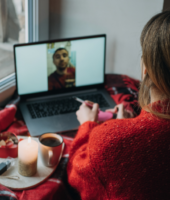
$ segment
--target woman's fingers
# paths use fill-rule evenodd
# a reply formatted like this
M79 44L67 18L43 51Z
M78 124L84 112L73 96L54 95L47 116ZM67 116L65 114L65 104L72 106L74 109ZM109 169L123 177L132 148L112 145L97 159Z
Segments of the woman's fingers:
M117 111L117 109L115 108L111 109L108 109L104 111L107 112L116 113Z
M97 119L97 115L99 111L99 105L96 103L94 103L92 108L92 112L95 113L96 117L96 121Z
M107 109L106 112L117 113L117 119L129 118L133 118L134 116L133 112L130 111L125 109L124 105L123 104L119 104L117 105L112 109Z
M81 124L87 121L97 121L97 117L98 109L99 105L95 103L94 102L93 106L88 107L90 106L86 105L86 102L83 102L81 106L80 106L78 111L76 112L77 118L80 123Z
M92 109L93 114L94 112L94 121L97 121L98 117L99 105L100 104L94 103Z
M126 110L127 114L127 118L133 118L134 116L133 112L132 112L128 110Z
M93 107L94 102L87 100L85 100L86 103L92 105Z
M97 121L97 116L99 108L99 105L97 103L89 102L91 101L86 101L84 102L83 102L79 109L76 113L78 119L80 123L81 124L86 121ZM123 104L118 104L112 109L107 109L106 112L117 113L117 119L132 118L134 117L133 113L130 111L126 110ZM90 104L92 105L90 106L88 106L87 103Z
M98 112L99 105L96 103L94 103L92 109L92 111L96 112L97 110Z
M124 106L123 104L119 104L118 106L117 104L118 110L117 115L117 119L121 119L125 118L124 115L124 109L125 111Z
M106 112L117 113L119 109L119 105L121 104L117 105L114 107L115 108L105 110Z

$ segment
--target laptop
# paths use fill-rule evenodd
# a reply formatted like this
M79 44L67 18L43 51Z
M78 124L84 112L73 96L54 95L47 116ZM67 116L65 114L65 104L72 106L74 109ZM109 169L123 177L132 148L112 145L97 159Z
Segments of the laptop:
M31 136L38 136L47 132L52 132L63 133L72 130L77 130L79 126L79 123L76 116L76 112L81 104L72 97L77 97L84 100L90 100L99 103L100 109L104 111L109 108L113 108L116 104L115 103L104 88L105 78L105 65L106 43L106 37L105 33L100 35L97 35L82 37L61 39L57 40L20 44L14 45L14 58L16 74L16 82L17 92L20 97L19 109L20 109Z

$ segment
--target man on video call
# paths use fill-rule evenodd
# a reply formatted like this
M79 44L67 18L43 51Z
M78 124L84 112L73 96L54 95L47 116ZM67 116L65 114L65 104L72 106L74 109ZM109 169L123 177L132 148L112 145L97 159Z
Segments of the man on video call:
M71 87L75 86L75 67L71 66L69 62L69 55L68 51L64 48L59 48L54 52L53 57L53 62L56 67L56 71L49 75L48 80L48 89L51 90L60 88L64 88Z

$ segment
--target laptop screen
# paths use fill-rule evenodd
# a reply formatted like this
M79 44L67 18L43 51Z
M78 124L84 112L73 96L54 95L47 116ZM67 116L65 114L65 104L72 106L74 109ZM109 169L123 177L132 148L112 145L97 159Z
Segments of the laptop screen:
M105 34L97 37L87 38L71 39L48 42L32 43L24 45L15 45L15 61L17 80L18 94L21 95L37 93L42 92L46 92L52 90L58 91L64 88L69 88L101 84L104 82L105 48Z

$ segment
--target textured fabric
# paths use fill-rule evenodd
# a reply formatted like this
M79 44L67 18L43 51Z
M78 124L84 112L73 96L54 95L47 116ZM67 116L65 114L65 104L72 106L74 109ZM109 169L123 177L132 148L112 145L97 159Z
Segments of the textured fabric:
M105 75L106 83L105 87L108 92L112 98L116 103L116 104L123 103L128 110L133 111L138 114L140 113L140 110L137 103L138 95L139 81L131 78L125 75L118 75L109 74ZM4 109L0 110L0 131L9 131L13 132L18 135L29 135L28 130L24 122L15 118L16 110L16 105L14 104L9 104L11 105L7 105Z
M126 109L132 112L133 112L134 116L135 116L139 115L140 111L140 109L138 103L138 95L139 87L140 83L139 80L134 79L129 77L125 75L108 74L105 76L106 82L106 83L105 87L108 92L112 98L115 102L117 104L123 103Z
M0 111L0 131L4 130L13 122L15 114L16 114L16 107L13 105L9 106L11 107L5 108L4 109Z
M44 182L38 186L27 190L16 191L12 191L5 187L0 184L0 199L5 199L14 200L18 199L19 200L44 200L48 199L49 200L56 199L61 200L65 199L68 200L72 200L72 198L70 194L70 191L65 187L67 187L66 180L66 167L68 160L70 148L73 138L62 136L64 140L65 146L62 158L56 170L51 177ZM11 180L9 179L9 181L13 181Z
M124 119L110 120L100 125L94 122L86 122L80 126L79 130L73 142L72 143L67 170L68 174L68 182L80 193L82 200L108 199L119 200L166 200L170 200L170 127L170 120L160 119L143 110L138 117L131 119ZM169 110L169 100L163 102L162 108L160 102L155 103L152 105L154 109L160 112L164 110Z
M50 200L54 199L63 200L63 199L70 200L72 199L71 196L66 188L66 186L65 181L64 183L66 172L65 174L66 165L67 165L70 148L73 138L62 136L64 140L65 146L65 147L62 158L56 170L50 178L46 181L38 186L27 190L19 191L15 191L15 195L21 200L48 200L46 199Z
M17 198L16 194L9 189L0 184L0 200L17 200Z
M64 154L59 165L56 170L50 178L42 184L36 187L29 190L18 191L14 191L13 195L15 195L21 200L31 200L29 199L39 200L46 199L51 200L55 199L62 200L66 199L68 200L73 199L75 200L80 198L76 191L71 188L67 181L66 168L69 156L70 150L70 146L72 142L72 138L76 136L76 131L70 131L72 132L67 132L64 136L65 147ZM137 100L139 81L136 80L124 75L114 75L110 74L106 76L106 83L105 87L113 99L117 103L123 103L126 107L126 109L137 111L139 110L136 104ZM27 127L23 121L14 118L16 111L15 109L6 109L6 108L0 111L0 131L9 131L14 133L18 135L29 135ZM2 188L2 190L8 193L8 189L0 185L0 192ZM0 196L0 199L7 196ZM71 137L66 137L66 135L69 136Z

